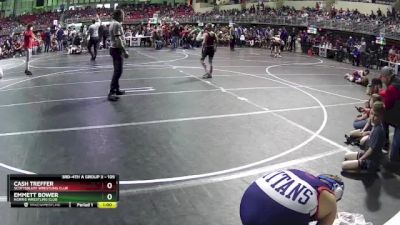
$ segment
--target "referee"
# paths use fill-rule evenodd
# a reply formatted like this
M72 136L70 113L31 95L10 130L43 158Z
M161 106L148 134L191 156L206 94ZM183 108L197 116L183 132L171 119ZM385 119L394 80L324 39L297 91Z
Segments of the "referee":
M124 58L128 58L129 54L125 48L125 44L124 33L121 23L124 19L124 12L120 9L113 12L112 19L113 19L110 25L109 31L111 44L110 49L110 54L112 57L114 70L112 79L110 87L110 91L108 95L108 101L119 101L119 95L125 94L125 91L120 90L119 84L119 80L122 74L123 70L123 59L122 54Z

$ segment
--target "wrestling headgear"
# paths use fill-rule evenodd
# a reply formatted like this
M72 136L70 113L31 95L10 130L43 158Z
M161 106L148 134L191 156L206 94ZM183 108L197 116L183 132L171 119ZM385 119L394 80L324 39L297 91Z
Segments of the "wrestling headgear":
M321 174L323 175L319 175L318 178L328 184L328 185L330 189L334 194L336 198L336 202L337 201L341 200L342 197L344 192L344 184L341 179L340 177L332 175L326 174Z

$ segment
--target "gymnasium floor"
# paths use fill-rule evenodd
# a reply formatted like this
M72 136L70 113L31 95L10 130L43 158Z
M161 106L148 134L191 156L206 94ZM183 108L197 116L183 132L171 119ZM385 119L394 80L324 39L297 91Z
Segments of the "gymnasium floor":
M354 106L359 105L366 99L365 88L354 85L343 79L344 74L352 71L353 66L328 60L287 53L281 59L271 58L264 49L237 49L234 53L221 47L216 54L213 79L205 80L199 79L204 73L199 62L200 50L160 50L138 48L130 50L131 56L125 63L121 86L129 92L116 103L107 102L106 97L112 72L112 62L106 51L101 51L96 62L91 62L88 55L73 55L51 54L35 57L31 64L34 76L27 78L24 74L23 58L1 60L0 64L5 70L5 77L0 82L0 199L0 225L61 224L170 225L240 225L239 205L243 192L254 179L271 170L282 168L300 168L315 174L322 173L340 174L340 166L345 152L356 148L347 149L343 143L344 133L352 129L352 121L356 114ZM5 201L6 189L6 173L118 173L122 181L120 202L118 209L11 209ZM400 181L398 170L384 169L375 176L367 175L343 178L346 184L344 199L339 203L339 211L360 213L376 225L382 224L399 211Z

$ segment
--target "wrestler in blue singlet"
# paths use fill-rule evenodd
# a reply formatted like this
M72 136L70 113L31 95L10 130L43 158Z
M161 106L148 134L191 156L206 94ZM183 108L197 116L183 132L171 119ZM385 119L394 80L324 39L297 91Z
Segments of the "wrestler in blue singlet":
M308 225L310 221L314 221L318 212L318 199L320 194L323 190L332 191L328 184L322 181L317 177L306 172L293 169L289 170L282 170L273 172L262 177L253 182L245 192L240 205L240 214L243 225Z

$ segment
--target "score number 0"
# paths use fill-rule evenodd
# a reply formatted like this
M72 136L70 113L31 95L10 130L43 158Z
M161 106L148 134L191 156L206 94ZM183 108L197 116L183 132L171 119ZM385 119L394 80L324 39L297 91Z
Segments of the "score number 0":
M110 183L106 183L108 184L106 185L108 189L112 189L113 185L113 184L109 182ZM107 200L112 200L112 194L110 193L108 194L107 195Z

